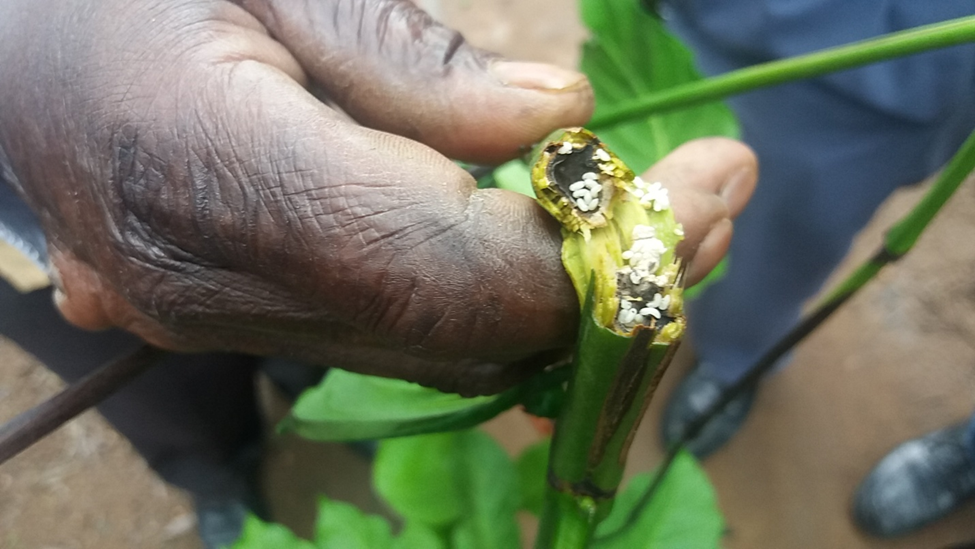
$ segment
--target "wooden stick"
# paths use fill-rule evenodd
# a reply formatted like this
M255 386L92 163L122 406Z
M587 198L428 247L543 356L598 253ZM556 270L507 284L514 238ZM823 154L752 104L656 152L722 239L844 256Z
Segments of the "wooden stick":
M15 456L81 413L98 404L147 370L167 352L145 345L135 351L105 364L41 404L15 417L0 428L0 465Z

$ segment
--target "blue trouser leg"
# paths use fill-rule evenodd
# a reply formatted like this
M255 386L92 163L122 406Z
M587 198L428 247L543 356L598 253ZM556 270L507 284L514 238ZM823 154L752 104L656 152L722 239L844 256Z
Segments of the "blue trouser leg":
M757 152L761 178L753 199L736 223L726 276L687 306L690 330L702 368L727 383L736 380L797 322L803 302L815 293L848 250L855 234L865 225L881 202L896 188L921 181L948 159L975 125L975 65L972 61L974 50L954 48L905 61L848 72L830 78L789 84L750 93L729 100L741 123L743 140ZM692 46L704 71L713 75L782 55L777 47L803 47L801 30L809 27L796 12L811 10L809 2L738 4L724 2L725 12L709 2L695 14L692 1L683 0L670 16L673 28ZM872 14L875 25L886 24L881 8L859 2L862 14ZM837 13L822 24L849 27ZM853 10L853 2L832 7ZM958 69L945 72L942 65Z
M736 222L726 277L689 304L688 313L695 348L703 366L725 381L734 381L796 323L803 302L816 292L848 250L853 238L884 199L899 186L921 180L925 173L918 169L919 148L934 137L931 130L903 124L893 128L884 116L869 112L841 98L831 96L810 85L796 85L786 94L782 90L749 94L733 102L742 124L742 137L756 152L760 162L761 178L751 203ZM823 128L847 122L857 129L857 136L831 142L823 137Z

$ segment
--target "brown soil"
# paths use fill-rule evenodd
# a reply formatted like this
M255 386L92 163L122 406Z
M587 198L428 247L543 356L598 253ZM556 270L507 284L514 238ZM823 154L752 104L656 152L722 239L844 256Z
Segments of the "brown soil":
M938 547L975 539L975 504L916 535L894 542L874 541L857 533L847 517L854 486L876 461L899 442L966 417L975 405L975 242L966 236L975 232L975 188L970 181L944 211L909 256L885 272L799 348L792 366L767 381L744 432L706 464L728 521L728 548L851 548ZM159 481L127 444L97 414L88 413L0 468L0 549L192 549L200 546L194 535L192 510L185 495ZM471 42L516 58L547 61L573 67L577 44L585 36L575 17L575 2L568 0L445 0L428 2L441 17L463 31ZM362 480L368 469L341 450L289 439L274 439L266 462L273 509L280 519L307 533L315 494L320 490L379 511ZM55 377L9 342L0 341L0 422L51 395L62 385ZM917 190L895 195L859 239L844 270L872 253L883 230L918 198ZM633 469L648 469L660 458L655 425L667 392L681 373L678 364L666 379L632 457ZM535 436L522 417L511 413L488 427L511 448L520 447ZM264 391L272 411L281 404Z

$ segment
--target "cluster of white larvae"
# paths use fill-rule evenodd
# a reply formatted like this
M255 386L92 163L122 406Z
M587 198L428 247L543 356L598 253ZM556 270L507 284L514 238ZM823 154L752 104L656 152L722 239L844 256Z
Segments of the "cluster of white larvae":
M619 269L618 274L633 285L634 292L646 294L638 296L621 295L616 321L621 328L629 330L638 325L645 325L649 318L660 319L671 306L671 296L659 293L671 282L665 274L655 274L660 267L661 258L668 251L662 240L657 237L654 227L647 225L635 225L632 231L632 246L621 255L626 264ZM645 209L660 212L671 208L667 189L659 182L648 183L637 175L627 190ZM602 187L597 173L587 172L581 176L581 180L570 184L569 191L574 205L582 212L595 211L599 206ZM596 147L592 155L603 174L612 176L614 171L611 155L604 148ZM571 142L565 140L556 153L563 155L570 154L575 150ZM679 224L673 229L676 236L684 236L683 229Z
M582 175L582 180L570 184L569 188L574 204L580 211L585 212L595 211L599 207L600 193L602 189L598 175L594 172L587 172ZM612 159L604 149L596 149L594 156L596 159L606 162ZM573 152L574 148L571 142L565 141L558 150L558 154L569 154Z
M667 189L664 188L660 182L648 183L638 176L634 177L634 189L629 191L640 200L640 204L657 212L663 211L670 207L670 203Z
M665 286L668 282L666 275L655 275L662 256L667 250L662 241L656 237L655 228L645 225L636 225L632 232L632 247L621 255L626 264L618 271L636 286L647 283L659 288ZM657 293L647 302L638 298L626 299L630 296L621 297L617 321L622 327L630 327L644 324L649 316L660 320L662 312L670 309L671 297Z

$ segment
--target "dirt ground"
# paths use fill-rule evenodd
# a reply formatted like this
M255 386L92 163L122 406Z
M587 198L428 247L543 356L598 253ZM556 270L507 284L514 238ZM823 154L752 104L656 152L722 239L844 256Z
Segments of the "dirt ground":
M858 481L880 457L901 441L965 418L975 407L975 241L966 236L975 233L975 181L964 186L907 258L887 270L800 347L791 366L768 380L742 433L706 463L729 526L725 546L734 549L773 548L937 548L975 539L975 503L946 520L910 537L889 543L859 535L848 520L849 501ZM185 495L159 481L121 437L91 411L0 468L0 549L198 549L191 504ZM458 27L475 44L519 58L574 66L578 42L586 35L575 18L572 0L441 0L427 3L436 15ZM277 518L307 532L315 495L321 491L378 511L363 482L368 467L342 449L275 437L268 446L266 482ZM52 395L62 385L56 377L10 343L0 340L0 422ZM860 237L841 271L872 254L884 230L918 198L920 190L909 190L892 197ZM655 426L667 392L681 373L679 363L665 380L631 460L635 470L649 468L660 458ZM510 414L489 426L511 448L520 447L535 435L519 415ZM281 413L281 402L265 390L264 397L272 416Z

